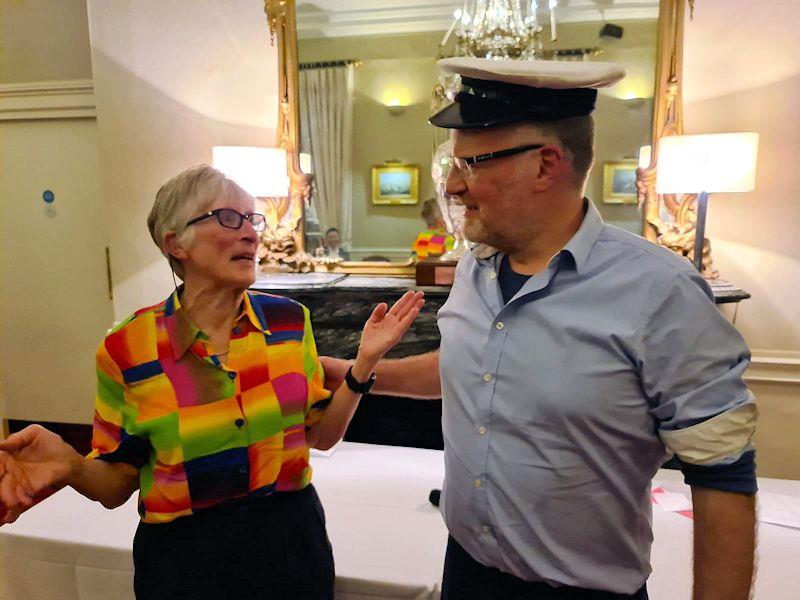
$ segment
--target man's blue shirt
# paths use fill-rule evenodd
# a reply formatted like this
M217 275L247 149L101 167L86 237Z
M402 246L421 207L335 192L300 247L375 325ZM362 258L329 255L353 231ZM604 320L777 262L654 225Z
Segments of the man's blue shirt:
M702 485L704 469L746 464L755 422L754 400L741 379L751 356L742 338L715 307L709 287L688 261L639 237L605 224L590 201L581 228L543 271L529 278L506 304L498 280L503 254L481 246L460 260L451 294L439 313L446 475L441 506L450 532L476 560L527 580L628 593L638 590L650 573L649 556L652 541L650 480L671 451L694 469L692 483ZM755 491L753 469L734 478L733 491Z

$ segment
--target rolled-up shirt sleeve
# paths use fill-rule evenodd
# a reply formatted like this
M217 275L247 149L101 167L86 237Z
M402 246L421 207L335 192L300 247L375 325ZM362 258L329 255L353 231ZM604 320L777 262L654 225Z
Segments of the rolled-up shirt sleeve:
M136 434L135 429L137 410L126 398L124 380L119 367L110 354L104 340L97 349L96 356L97 390L95 404L91 445L92 450L86 457L111 462L124 462L140 468L148 461L151 446L146 440Z
M333 393L324 387L324 372L317 351L308 309L304 305L303 310L305 319L303 341L303 361L308 387L308 395L306 407L305 425L308 430L321 420L325 409L330 403Z
M682 465L687 484L743 493L755 493L755 465L752 441L757 419L756 400L743 381L744 373L750 363L750 353L742 337L715 306L711 290L699 274L680 270L659 292L660 302L656 302L643 328L639 367L643 389L651 405L651 412L658 425L658 433L666 448L676 456Z

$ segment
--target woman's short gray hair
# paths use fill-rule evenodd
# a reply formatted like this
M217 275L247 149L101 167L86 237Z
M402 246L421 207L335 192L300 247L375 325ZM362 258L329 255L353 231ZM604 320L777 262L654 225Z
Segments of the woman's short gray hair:
M167 233L174 232L179 240L185 244L191 244L193 237L193 229L185 227L188 220L208 210L217 198L252 198L247 192L221 172L208 165L201 165L186 170L171 179L160 188L147 220L151 237L164 256L167 257L176 273L182 278L184 273L180 261L171 257L164 247L164 239Z

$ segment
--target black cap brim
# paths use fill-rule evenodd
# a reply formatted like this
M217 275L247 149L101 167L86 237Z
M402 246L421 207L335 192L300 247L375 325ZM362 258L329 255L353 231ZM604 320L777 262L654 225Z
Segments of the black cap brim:
M483 103L475 103L459 101L449 105L429 118L429 122L436 127L451 129L459 129L478 128L499 126L532 119L532 116L529 111L512 111L507 105L499 104L495 105Z
M461 129L492 127L524 121L551 121L590 114L594 110L597 92L589 88L561 89L534 88L499 82L462 78L462 90L457 94L454 102L429 118L429 122L438 128Z

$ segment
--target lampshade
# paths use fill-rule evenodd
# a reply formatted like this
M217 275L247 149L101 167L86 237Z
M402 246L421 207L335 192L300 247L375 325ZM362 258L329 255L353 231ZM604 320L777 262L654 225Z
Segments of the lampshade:
M287 161L285 149L262 147L240 146L213 146L212 151L213 166L235 182L251 195L255 197L284 197L289 195L289 180L287 172Z
M660 193L739 192L752 191L755 186L755 178L758 137L758 133L728 133L716 134L670 136L659 139L656 192Z

